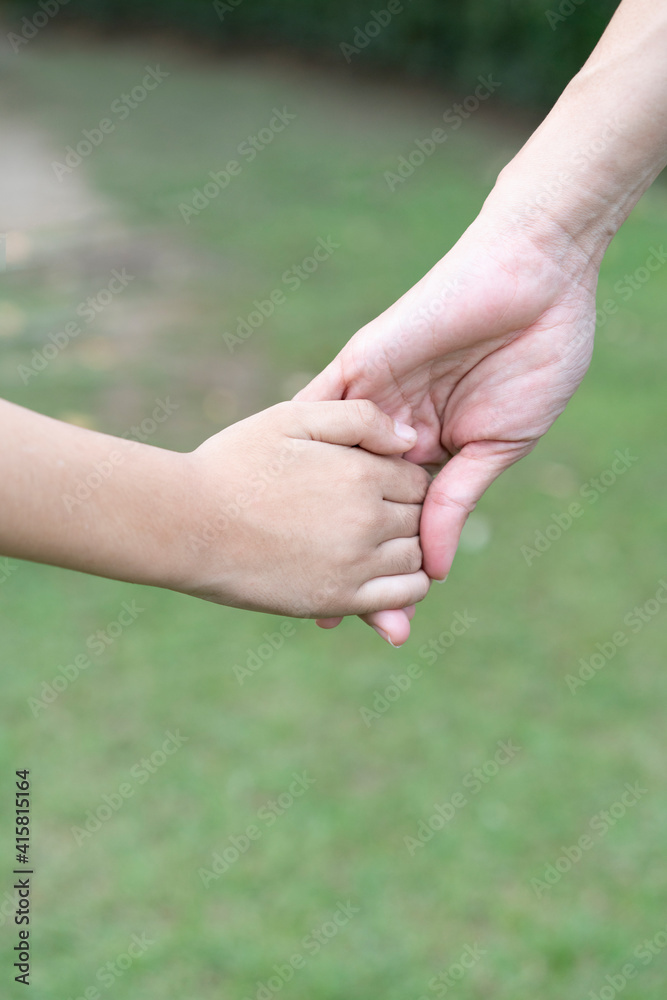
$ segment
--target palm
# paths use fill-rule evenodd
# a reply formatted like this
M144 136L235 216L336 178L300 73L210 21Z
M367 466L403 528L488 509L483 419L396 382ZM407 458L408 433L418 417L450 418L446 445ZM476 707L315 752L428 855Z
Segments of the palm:
M579 282L531 245L508 247L474 225L444 259L401 299L355 335L328 368L305 389L302 398L370 398L391 415L417 428L419 441L407 457L420 464L446 464L432 484L424 508L421 531L426 570L434 578L443 578L449 570L465 519L487 486L506 468L528 452L557 418L583 377L590 359L594 321L595 276Z

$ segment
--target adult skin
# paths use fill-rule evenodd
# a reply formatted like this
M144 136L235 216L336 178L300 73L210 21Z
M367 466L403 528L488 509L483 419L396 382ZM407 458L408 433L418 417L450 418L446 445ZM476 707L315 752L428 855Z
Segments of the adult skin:
M667 163L667 1L624 0L585 66L570 83L546 119L499 176L478 217L451 250L413 288L376 319L357 332L330 365L296 397L302 400L370 398L389 414L418 429L418 444L405 456L417 464L445 464L429 488L420 523L425 570L433 580L446 579L465 520L489 485L508 467L529 452L562 411L589 367L595 324L595 294L601 261L611 240L640 197ZM404 610L379 612L364 619L397 646L408 638L410 614ZM323 627L334 627L341 619L321 620Z

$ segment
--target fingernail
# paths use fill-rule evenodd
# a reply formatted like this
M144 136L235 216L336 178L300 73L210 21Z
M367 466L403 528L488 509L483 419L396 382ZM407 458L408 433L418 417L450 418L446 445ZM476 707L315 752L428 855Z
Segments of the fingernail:
M394 648L399 648L392 641L389 635L384 630L377 626L373 626L373 628L379 636Z
M411 443L416 443L418 435L416 431L410 426L396 420L394 422L395 434L401 439Z
M447 578L448 578L448 574L441 578L433 578L433 582L441 584L445 582L446 582Z

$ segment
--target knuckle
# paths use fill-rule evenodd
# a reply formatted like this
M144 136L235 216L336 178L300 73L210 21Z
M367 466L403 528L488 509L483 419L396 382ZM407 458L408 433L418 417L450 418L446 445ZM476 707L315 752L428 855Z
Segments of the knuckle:
M434 487L430 493L430 499L438 506L452 508L468 515L473 511L476 506L476 501L471 500L467 501L457 499L448 495L442 488Z
M346 461L349 467L347 474L348 478L354 483L363 487L365 501L361 506L364 508L369 508L367 488L372 485L377 486L377 468L368 452L360 448L349 450L346 456Z
M394 480L400 483L402 491L409 496L411 503L423 503L431 485L432 479L428 472L420 466L412 463L399 456L391 456L391 458L383 458L384 464L393 463L395 477L401 477Z
M263 411L265 414L270 415L269 422L278 426L283 427L295 419L303 417L305 413L304 407L309 405L305 403L296 403L289 401L281 401Z
M404 513L405 523L403 528L412 535L418 536L421 516L421 507L417 505L410 505L406 504Z
M432 480L430 475L427 470L420 466L415 466L415 487L419 494L422 501L425 497L431 485Z
M410 554L409 565L409 572L416 573L422 569L423 559L423 554L418 541L415 541L413 548Z
M368 548L370 541L383 527L383 512L375 509L367 504L359 504L352 515L350 525L352 529L352 542L357 553L363 544L364 549Z
M421 569L423 557L418 541L416 539L404 548L396 563L396 572L400 574L412 574L416 573Z
M376 406L372 401L365 399L360 399L351 401L354 408L354 412L358 420L365 426L370 427L376 424L379 418L380 412Z

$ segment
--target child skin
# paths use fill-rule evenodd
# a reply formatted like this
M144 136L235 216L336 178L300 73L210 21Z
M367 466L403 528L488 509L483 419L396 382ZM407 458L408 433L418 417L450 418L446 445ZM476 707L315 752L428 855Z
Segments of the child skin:
M390 418L367 400L279 404L220 431L191 453L180 453L102 434L58 421L0 399L0 421L3 443L0 453L0 550L4 556L41 562L124 581L162 587L238 608L309 618L359 614L414 605L425 597L431 582L423 570L419 534L421 507L431 479L424 470L400 457L417 443L416 431Z

